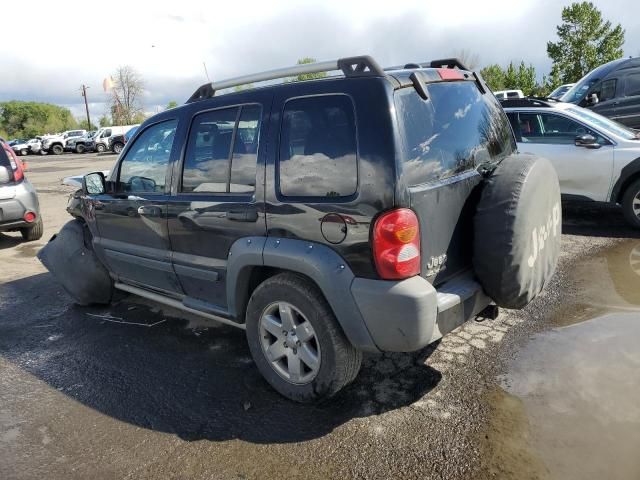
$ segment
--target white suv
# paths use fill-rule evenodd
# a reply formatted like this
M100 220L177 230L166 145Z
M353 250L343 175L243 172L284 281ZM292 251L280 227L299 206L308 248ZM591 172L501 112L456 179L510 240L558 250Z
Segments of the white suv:
M640 138L639 133L592 111L572 104L531 98L502 101L502 105L509 118L517 140L519 150L549 159L557 171L563 197L621 204L625 218L632 226L640 228Z

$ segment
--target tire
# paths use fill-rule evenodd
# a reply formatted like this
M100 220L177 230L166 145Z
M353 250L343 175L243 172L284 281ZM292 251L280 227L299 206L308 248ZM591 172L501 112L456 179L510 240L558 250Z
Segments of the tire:
M76 153L80 154L84 153L86 149L84 145L82 144L77 144L75 149Z
M41 239L44 233L42 217L40 216L34 225L30 227L19 229L24 241L35 241Z
M23 156L27 156L29 152L27 149L23 149L21 150L20 151L20 155Z
M61 146L63 145L56 144L51 147L51 152L55 155L60 155L64 153L64 148Z
M499 307L521 309L537 296L554 273L559 257L562 227L560 190L556 172L548 160L530 155L516 155L504 159L483 183L474 219L473 264L475 272L485 291Z
M640 178L628 186L623 195L622 200L622 206L624 218L629 225L635 228L640 228ZM634 203L636 208L634 210Z
M328 304L317 287L304 277L291 273L282 273L267 279L255 289L249 301L246 318L246 334L252 356L259 370L268 383L283 396L295 401L305 403L316 401L333 396L356 377L362 361L362 352L353 347L345 336ZM267 358L267 348L274 349L280 360L274 361ZM293 328L284 336L284 330L290 325L287 319L292 319ZM292 365L297 365L301 376L294 377L296 370ZM293 317L281 314L285 312L293 312ZM313 362L314 357L317 361L314 368L309 367ZM272 321L266 321L269 315ZM283 345L277 348L273 345Z
M97 144L95 148L98 153L102 153L106 150L104 145L102 144Z
M113 152L117 154L120 154L122 151L125 145L119 142L115 142L113 146Z

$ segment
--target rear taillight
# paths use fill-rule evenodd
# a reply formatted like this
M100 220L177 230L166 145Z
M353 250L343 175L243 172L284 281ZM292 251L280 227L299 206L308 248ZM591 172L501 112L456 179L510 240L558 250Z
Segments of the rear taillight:
M16 182L23 180L24 176L23 167L21 162L16 156L12 149L3 144L3 147L9 159L13 173L13 181Z
M373 255L377 271L381 278L391 280L403 279L420 274L420 235L418 219L413 211L405 208L390 211L378 217L374 225L373 234Z
M23 218L26 222L30 223L34 222L36 218L36 214L33 212L29 211L24 214Z

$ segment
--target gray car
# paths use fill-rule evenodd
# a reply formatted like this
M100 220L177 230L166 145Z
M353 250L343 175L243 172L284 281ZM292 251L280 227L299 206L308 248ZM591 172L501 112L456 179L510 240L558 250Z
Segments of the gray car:
M26 178L21 163L14 155L10 147L0 141L0 232L13 231L20 231L24 240L31 241L40 239L43 234L43 223L39 208L39 204L36 190Z

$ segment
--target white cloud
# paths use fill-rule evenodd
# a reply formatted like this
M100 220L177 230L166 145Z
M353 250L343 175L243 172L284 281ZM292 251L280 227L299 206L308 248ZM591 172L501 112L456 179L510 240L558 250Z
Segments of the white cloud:
M541 0L477 2L473 0L384 2L331 0L300 2L288 0L230 2L160 1L149 3L114 0L109 2L57 2L54 8L47 2L12 2L2 26L3 41L0 45L0 100L14 99L48 101L70 107L77 117L84 114L79 88L82 83L88 85L93 117L105 113L102 80L120 65L131 64L146 80L145 110L152 111L171 100L182 102L205 80L204 61L212 78L217 79L293 64L299 57L312 56L320 60L369 52L384 65L446 57L463 48L478 54L482 64L522 59L535 65L540 75L548 70L549 62L546 56L546 42L554 37L561 10L569 1ZM627 31L627 54L640 55L640 17L628 13L635 11L635 0L596 1L597 5L613 23L621 22Z

